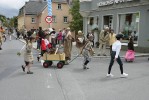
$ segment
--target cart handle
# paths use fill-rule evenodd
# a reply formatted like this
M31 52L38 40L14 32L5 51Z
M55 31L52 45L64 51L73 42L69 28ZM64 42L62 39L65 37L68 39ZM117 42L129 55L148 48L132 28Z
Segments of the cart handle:
M58 48L56 48L55 55L57 54L58 50Z

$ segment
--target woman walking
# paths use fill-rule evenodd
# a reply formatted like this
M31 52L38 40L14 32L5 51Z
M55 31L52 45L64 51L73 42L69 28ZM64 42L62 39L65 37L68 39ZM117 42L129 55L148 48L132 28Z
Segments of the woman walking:
M115 76L111 74L111 70L115 60L117 61L120 67L121 75L121 77L126 77L129 75L123 72L123 64L119 55L121 48L121 43L123 36L122 34L119 34L117 35L116 36L117 41L114 42L112 46L111 59L108 70L107 77L111 77Z
M26 66L22 65L22 69L25 73L25 68L27 68L27 74L33 74L33 71L32 73L30 69L33 63L33 55L32 50L33 46L32 48L32 41L33 43L35 39L32 37L30 37L30 38L26 40L26 48L24 52L24 59L25 65Z

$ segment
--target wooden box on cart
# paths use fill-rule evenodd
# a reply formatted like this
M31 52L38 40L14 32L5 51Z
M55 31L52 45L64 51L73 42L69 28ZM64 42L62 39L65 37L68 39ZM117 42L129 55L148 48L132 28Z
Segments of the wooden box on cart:
M55 54L44 53L43 58L43 60L47 60L54 61L54 60L59 61L64 61L65 59L65 53L61 53Z

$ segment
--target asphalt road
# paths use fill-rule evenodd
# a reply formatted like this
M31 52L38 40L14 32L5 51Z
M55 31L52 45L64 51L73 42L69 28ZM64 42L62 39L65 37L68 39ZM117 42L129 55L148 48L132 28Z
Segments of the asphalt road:
M11 41L6 41L3 45L3 49L4 50L0 51L0 100L51 100L66 100L62 90L58 82L56 74L55 67L54 67L50 69L44 69L39 62L36 61L36 58L32 67L32 71L35 73L33 75L29 75L23 72L21 68L21 65L24 64L23 56L17 56L17 52L21 49L23 45L24 44L19 41L14 39ZM35 50L34 52L34 55L35 59L38 53Z
M62 69L57 69L55 61L53 66L46 69L42 67L40 63L35 60L32 69L34 73L33 75L29 75L23 72L20 65L24 64L23 56L17 56L16 53L20 50L23 45L24 44L17 40L7 41L7 42L3 44L3 49L0 53L0 100L148 100L149 96L149 62L146 57L139 57L132 63L127 63L122 59L124 63L124 72L129 74L128 78L120 78L120 72L119 67L117 63L115 63L112 69L112 74L114 74L114 78L108 78L106 77L108 66L110 59L108 58L92 58L92 60L87 67L91 68L87 70L83 70L82 61L83 63L83 58L80 57L76 59L71 63L69 65L65 65ZM38 52L34 50L34 57L36 58Z

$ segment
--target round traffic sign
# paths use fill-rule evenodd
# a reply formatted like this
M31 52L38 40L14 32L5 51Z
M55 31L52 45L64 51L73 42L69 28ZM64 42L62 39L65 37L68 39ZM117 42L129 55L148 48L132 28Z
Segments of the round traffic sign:
M47 16L45 19L45 20L47 23L51 23L52 21L52 16Z

